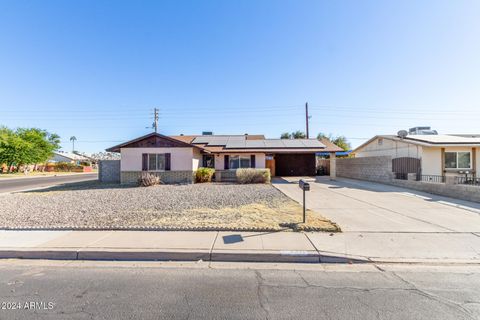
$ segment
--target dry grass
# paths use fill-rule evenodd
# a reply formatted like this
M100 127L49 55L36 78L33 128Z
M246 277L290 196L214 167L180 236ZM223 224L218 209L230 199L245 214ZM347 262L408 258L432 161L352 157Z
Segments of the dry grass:
M284 202L279 202L275 204L271 204L258 203L245 205L237 207L225 207L221 209L203 208L198 208L187 210L179 215L169 215L146 222L149 224L167 226L174 228L179 227L209 227L215 227L221 229L246 229L250 228L255 229L265 229L280 230L288 228L298 231L315 231L338 232L342 230L333 222L310 210L307 210L307 217L305 225L302 222L302 208L297 202L287 200Z

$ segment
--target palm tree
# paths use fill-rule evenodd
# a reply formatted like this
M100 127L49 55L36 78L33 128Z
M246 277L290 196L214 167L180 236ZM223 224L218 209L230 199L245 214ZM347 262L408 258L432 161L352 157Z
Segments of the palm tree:
M71 142L72 140L72 152L75 151L75 141L78 139L74 136L71 136L70 139Z

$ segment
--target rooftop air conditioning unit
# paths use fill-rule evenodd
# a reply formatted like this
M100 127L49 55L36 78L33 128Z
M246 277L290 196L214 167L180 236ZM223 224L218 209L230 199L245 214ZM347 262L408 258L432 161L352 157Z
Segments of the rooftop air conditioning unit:
M438 133L436 130L432 130L431 127L419 127L421 126L417 127L410 128L408 134L411 135L438 135Z

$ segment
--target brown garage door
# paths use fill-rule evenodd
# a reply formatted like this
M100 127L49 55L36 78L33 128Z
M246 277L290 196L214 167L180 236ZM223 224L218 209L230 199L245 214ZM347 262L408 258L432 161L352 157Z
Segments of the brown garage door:
M310 176L315 175L315 154L276 154L275 158L276 176Z

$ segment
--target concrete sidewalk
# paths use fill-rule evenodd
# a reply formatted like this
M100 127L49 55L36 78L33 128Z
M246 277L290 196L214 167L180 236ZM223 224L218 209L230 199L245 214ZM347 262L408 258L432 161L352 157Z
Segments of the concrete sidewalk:
M4 231L0 232L0 258L54 259L77 260L134 260L227 261L250 262L303 262L316 263L323 262L346 263L392 262L407 263L451 263L480 264L480 234L472 233L370 233L352 232L331 234L327 233L306 233L284 232L265 233L257 232L198 232L154 231ZM430 241L425 241L425 237L435 237L435 245Z

